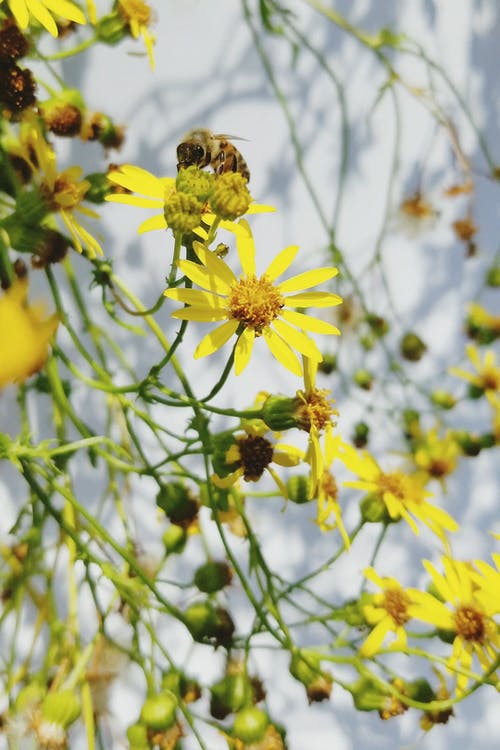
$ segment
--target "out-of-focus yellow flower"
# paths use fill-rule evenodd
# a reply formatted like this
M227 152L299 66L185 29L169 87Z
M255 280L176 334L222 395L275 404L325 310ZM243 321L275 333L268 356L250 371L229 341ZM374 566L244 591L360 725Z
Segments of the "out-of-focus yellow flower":
M339 271L334 268L319 268L292 277L280 283L273 283L290 267L299 249L295 246L288 247L276 256L262 276L256 277L255 247L250 228L244 219L235 225L238 256L244 272L238 278L225 262L199 242L193 242L193 248L200 262L179 261L178 266L183 273L203 290L178 288L165 290L165 296L188 305L172 314L176 319L204 322L226 321L204 337L194 352L195 359L217 352L234 334L238 336L234 353L236 375L241 374L249 362L256 338L263 338L273 356L287 369L298 376L302 376L302 367L293 349L311 359L321 362L322 356L315 343L304 331L325 334L339 334L338 330L329 323L299 312L294 308L317 307L328 307L340 304L341 299L338 295L327 292L296 292L316 286L334 277Z
M411 618L411 608L412 600L410 596L393 577L380 577L373 568L370 567L364 570L365 577L380 588L382 592L373 595L371 603L363 606L364 617L369 624L374 626L370 633L360 648L360 655L366 657L374 656L380 649L387 635L391 632L395 634L395 638L392 642L390 648L396 650L404 649L407 644L407 636L404 626Z
M439 437L437 428L434 428L426 433L420 434L413 458L416 465L429 479L436 479L443 482L444 478L455 471L461 451L460 447L451 432L447 432L443 438Z
M27 300L28 283L26 279L18 279L12 285L0 298L0 388L15 382L22 382L42 368L48 356L50 342L56 330L59 320L56 313L46 318L42 304L28 305Z
M338 498L338 488L336 480L330 470L331 465L338 454L341 437L332 435L332 430L328 430L325 435L324 441L323 460L323 472L317 485L317 498L318 508L316 521L322 531L329 531L338 528L346 549L349 550L350 546L350 540L344 525L342 517L342 510Z
M382 470L374 458L365 450L361 455L350 445L343 443L338 456L348 469L358 475L359 480L344 482L345 486L360 489L381 499L385 505L391 519L398 520L401 516L417 536L419 532L415 519L423 523L443 541L445 541L445 531L453 532L458 529L458 525L451 516L442 509L428 502L426 498L431 497L432 493L425 490L423 476L416 474L408 474L400 470L395 470L387 473Z
M478 348L473 343L466 346L466 352L469 359L476 371L476 375L460 368L452 367L449 371L450 373L466 380L473 386L483 391L487 398L491 398L496 394L500 394L500 367L497 366L495 352L487 349L482 362Z
M492 617L498 610L498 595L492 593L488 587L482 588L482 595L478 596L478 590L474 572L470 564L445 557L442 560L444 574L439 573L429 561L424 561L424 566L431 577L437 596L426 591L410 590L413 603L411 610L413 617L449 632L453 635L452 653L447 661L448 669L453 673L457 667L464 671L456 671L456 686L457 694L463 694L470 678L468 673L471 669L474 655L485 673L497 661L500 651L500 637L498 625Z
M58 29L53 14L82 25L87 23L84 15L80 8L69 0L7 0L7 3L19 27L24 31L34 20L39 23L54 37L58 37Z
M153 53L154 38L150 33L148 28L152 19L152 11L148 4L142 0L118 0L118 11L127 23L132 37L136 39L142 36L146 47L151 69L155 70L155 63Z

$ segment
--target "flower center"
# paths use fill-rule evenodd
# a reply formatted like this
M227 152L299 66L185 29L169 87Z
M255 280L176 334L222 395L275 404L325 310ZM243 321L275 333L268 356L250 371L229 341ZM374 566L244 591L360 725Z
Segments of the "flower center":
M400 472L394 472L386 474L382 473L378 478L377 483L379 490L382 495L386 492L389 492L397 498L398 500L403 501L405 497L404 478Z
M324 493L327 498L336 503L338 499L338 487L335 479L329 471L325 470L323 473L321 480L321 486Z
M494 368L489 369L485 369L480 375L481 387L485 390L489 390L496 391L500 389L500 369Z
M262 475L265 469L272 460L273 454L273 447L271 443L263 437L251 435L238 440L238 445L240 456L240 462L244 472L244 479L247 481L257 481Z
M383 606L391 617L397 626L402 626L410 619L410 615L408 613L408 607L410 603L410 597L401 589L390 589L385 592Z
M232 318L238 320L246 327L253 329L258 337L262 334L263 329L270 325L272 321L278 317L284 304L284 299L273 284L264 276L258 279L254 276L240 279L232 288L229 296L228 309Z
M318 389L314 388L308 393L298 391L299 404L295 414L296 419L302 429L309 433L313 427L319 432L323 430L328 424L332 422L332 417L338 413L332 408L332 402L328 397L329 391L325 389Z
M120 12L121 10L123 16L129 21L134 20L140 25L148 25L151 17L151 8L147 6L143 0L119 0Z
M487 627L486 626L486 619L483 613L482 613L472 606L468 605L463 605L456 610L455 615L455 626L457 634L463 639L467 641L471 641L482 644L485 640Z

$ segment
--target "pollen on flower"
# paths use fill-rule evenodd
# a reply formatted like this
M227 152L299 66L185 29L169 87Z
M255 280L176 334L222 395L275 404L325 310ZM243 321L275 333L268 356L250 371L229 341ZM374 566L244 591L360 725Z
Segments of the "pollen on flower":
M264 328L279 316L280 312L284 305L284 299L275 286L264 275L260 278L253 277L240 279L238 283L232 287L228 301L228 307L231 318L238 320L246 327L252 328L257 336L261 335Z
M165 203L164 210L165 219L169 227L175 232L186 233L198 227L201 221L202 205L199 200L192 195L180 192L174 192Z
M309 432L314 428L320 433L332 421L332 417L338 413L333 409L331 399L328 398L329 390L313 388L307 393L299 392L299 403L295 414L297 421L302 429Z
M127 22L134 22L140 25L148 25L151 19L151 8L142 0L119 0L118 7L118 11Z
M338 486L335 479L331 473L327 469L323 473L321 480L321 488L325 495L330 501L337 502L338 496Z
M262 475L265 469L271 462L273 458L273 445L266 439L257 435L250 435L238 440L238 446L240 457L240 462L243 469L243 476L246 481L257 481Z
M221 175L215 179L213 191L210 201L210 205L214 213L224 219L229 220L234 220L246 213L251 202L252 198L247 188L247 180L239 173L233 173L229 172Z
M406 496L404 484L404 475L398 471L390 473L381 473L377 479L377 483L380 493L390 492L393 495L399 500L403 500Z
M486 640L487 629L484 615L475 607L468 605L463 605L457 608L454 616L456 632L464 641L470 641L481 644Z
M384 598L383 607L391 617L396 625L402 626L411 618L408 612L408 607L411 603L409 597L403 589L399 588L393 588L385 591Z

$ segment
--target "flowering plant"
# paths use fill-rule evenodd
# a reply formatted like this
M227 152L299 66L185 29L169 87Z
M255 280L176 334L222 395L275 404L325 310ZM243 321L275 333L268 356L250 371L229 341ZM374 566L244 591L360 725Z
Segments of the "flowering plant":
M275 0L241 1L246 29L290 126L297 166L314 208L301 207L301 226L278 190L275 208L255 198L254 164L244 159L230 137L201 128L189 131L168 156L178 167L159 175L138 162L117 163L126 132L108 113L92 112L81 94L54 70L56 61L92 53L94 46L136 40L148 72L155 69L155 15L146 0L94 0L0 0L0 410L0 453L6 522L0 537L3 665L0 732L11 749L27 745L58 750L77 744L87 748L283 750L297 746L275 694L293 683L302 686L304 702L333 704L344 691L357 711L376 713L384 722L412 711L425 732L451 721L463 702L500 685L500 560L497 535L478 532L478 548L465 555L453 554L469 511L460 507L460 485L477 456L486 466L500 444L500 370L494 348L500 329L491 300L500 283L499 264L486 253L482 299L466 299L460 352L434 351L414 315L414 331L395 308L383 242L392 237L424 256L425 240L447 216L425 189L423 162L417 184L395 201L400 141L396 143L382 228L359 268L339 230L344 187L351 166L345 90L330 59L312 45L294 13ZM447 72L406 36L386 28L371 35L315 0L302 0L325 29L335 28L389 75L376 98L410 96L456 156L440 192L442 203L461 202L462 211L450 217L449 244L459 245L464 278L477 251L481 222L474 214L476 170L436 86L419 87L405 78L403 61L413 55L444 84ZM342 118L339 173L332 221L326 216L319 172L309 175L300 138L265 45L291 43L335 86ZM108 239L100 218L135 217L136 208L151 211L137 228L162 250L147 292L135 292L138 279L123 262L120 244ZM267 228L283 214L287 236L304 224L325 231L322 243L277 244ZM492 184L500 175L462 95L451 85L454 102L473 129ZM122 695L133 684L134 712L109 723L113 690ZM396 546L417 551L418 565L398 565ZM80 139L81 166L69 158L64 142ZM90 171L90 148L102 147L99 170ZM433 173L443 181L442 164Z

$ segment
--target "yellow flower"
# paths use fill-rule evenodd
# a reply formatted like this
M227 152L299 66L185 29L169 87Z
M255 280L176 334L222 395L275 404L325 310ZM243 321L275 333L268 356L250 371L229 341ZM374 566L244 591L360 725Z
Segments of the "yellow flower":
M342 517L342 510L338 500L338 488L336 480L330 470L330 467L338 453L340 442L340 436L333 436L331 430L327 430L324 440L323 465L323 471L317 484L317 498L318 508L316 521L322 531L326 531L333 530L337 528L340 532L345 547L348 551L350 547L350 540L345 528ZM333 515L334 521L329 520Z
M460 447L454 438L452 433L448 431L443 439L439 437L437 427L419 437L413 458L416 465L419 469L423 471L428 478L437 479L441 481L455 470L461 453Z
M498 596L490 595L485 588L482 596L478 596L474 573L470 564L445 557L442 560L444 574L439 573L429 561L424 561L424 566L431 577L437 596L424 591L410 590L413 601L412 614L414 618L433 625L454 635L452 653L447 662L448 669L452 672L456 671L456 684L457 694L463 693L467 686L474 655L477 658L484 672L488 671L497 659L500 652L500 637L498 625L493 619L493 614L497 613Z
M473 343L466 346L466 352L468 357L476 371L476 375L460 368L454 367L449 370L450 373L466 380L473 386L483 391L489 399L500 393L500 369L496 364L496 358L494 350L487 350L485 354L482 363L478 349Z
M10 9L19 27L24 31L33 20L37 21L54 37L58 37L58 29L52 13L66 19L81 24L86 24L86 20L82 10L69 0L7 0Z
M371 455L366 450L361 455L350 445L343 443L338 456L348 469L360 477L360 481L348 481L343 483L347 486L360 489L379 498L384 504L391 519L396 521L401 517L406 521L414 533L418 536L419 530L414 518L418 520L424 524L444 542L446 530L452 532L458 530L458 524L442 509L428 502L426 498L433 495L424 488L423 478L415 474L407 474L399 470L385 473Z
M229 447L225 455L225 461L228 467L236 466L235 470L223 477L213 475L213 481L216 486L222 488L227 488L232 486L241 478L248 482L257 482L261 477L266 469L276 483L283 497L287 498L286 486L270 465L272 463L285 467L297 466L303 456L302 451L294 446L278 443L274 444L264 435L269 431L266 425L260 420L254 420L244 424L242 434L234 437L234 441Z
M107 196L106 201L146 208L156 209L162 212L141 223L138 229L139 234L155 230L164 230L168 228L168 224L164 214L165 206L169 200L176 192L176 179L169 177L158 178L148 171L133 165L124 165L108 173L108 180L118 186L133 193L138 193L142 195L132 195L128 193L114 193ZM252 203L248 209L247 214L275 211L272 207ZM214 214L207 211L204 206L203 213L203 222L210 227L216 218ZM228 221L219 221L218 226L223 229L234 231L235 223ZM208 236L207 231L200 227L193 232L205 240Z
M333 407L333 403L328 390L316 388L316 378L319 361L303 356L304 382L304 390L297 391L296 398L297 405L294 412L294 416L300 428L308 432L309 436L308 443L307 460L311 467L311 484L310 497L318 496L318 509L326 510L326 506L321 502L326 499L326 495L319 501L322 490L321 486L324 478L325 466L329 467L334 457L338 454L339 440L332 435L334 424L333 419L338 413ZM321 450L320 437L324 432L325 452ZM331 505L332 511L337 506Z
M476 560L474 563L479 572L478 574L472 573L477 589L475 593L477 599L485 606L491 607L495 614L500 614L500 554L493 552L492 557L496 565L496 569L482 560Z
M238 255L244 272L238 279L225 262L199 242L194 242L193 247L200 262L179 261L178 266L189 279L206 291L190 289L167 289L164 296L188 305L171 316L179 319L205 322L226 321L202 339L195 351L195 359L217 352L234 334L238 336L234 351L236 375L242 373L250 359L256 338L263 338L274 357L286 368L298 376L302 376L302 367L293 349L316 361L321 361L322 356L316 345L303 331L325 334L339 334L338 330L329 323L311 317L292 308L327 307L340 304L342 298L329 292L296 292L322 283L334 277L339 271L334 268L320 268L300 274L278 284L273 282L288 269L298 251L297 246L290 246L278 254L261 277L256 277L254 240L245 219L235 225Z
M48 356L49 346L58 324L58 316L55 314L46 319L43 308L40 304L29 306L27 302L27 295L28 283L26 278L16 280L8 290L0 298L0 388L15 382L22 382L43 367Z
M411 608L412 600L410 596L393 577L380 577L373 568L370 567L364 570L365 577L381 588L383 593L374 594L371 603L363 606L363 612L367 623L374 626L370 633L360 648L360 655L366 657L372 657L379 651L387 635L391 632L395 634L395 638L391 644L390 648L396 650L404 649L407 644L407 636L404 626L411 618Z
M136 39L142 36L146 47L151 69L154 70L155 66L153 51L154 38L149 32L148 27L151 21L152 13L151 9L144 0L118 0L118 10L127 23L132 37Z
M469 330L473 333L479 329L484 329L491 332L496 336L500 336L500 316L496 316L487 311L483 306L476 302L473 302L467 305L468 317L467 322Z
M28 116L22 124L22 130L17 151L27 163L32 171L36 175L40 190L49 207L50 211L58 214L61 218L72 239L76 249L81 253L85 248L90 258L94 258L98 254L102 254L102 250L98 242L78 221L75 214L79 213L92 218L98 218L98 214L82 205L86 193L91 185L88 181L80 179L82 172L81 168L77 166L70 167L62 172L58 172L55 153L43 135L39 120L36 116Z

